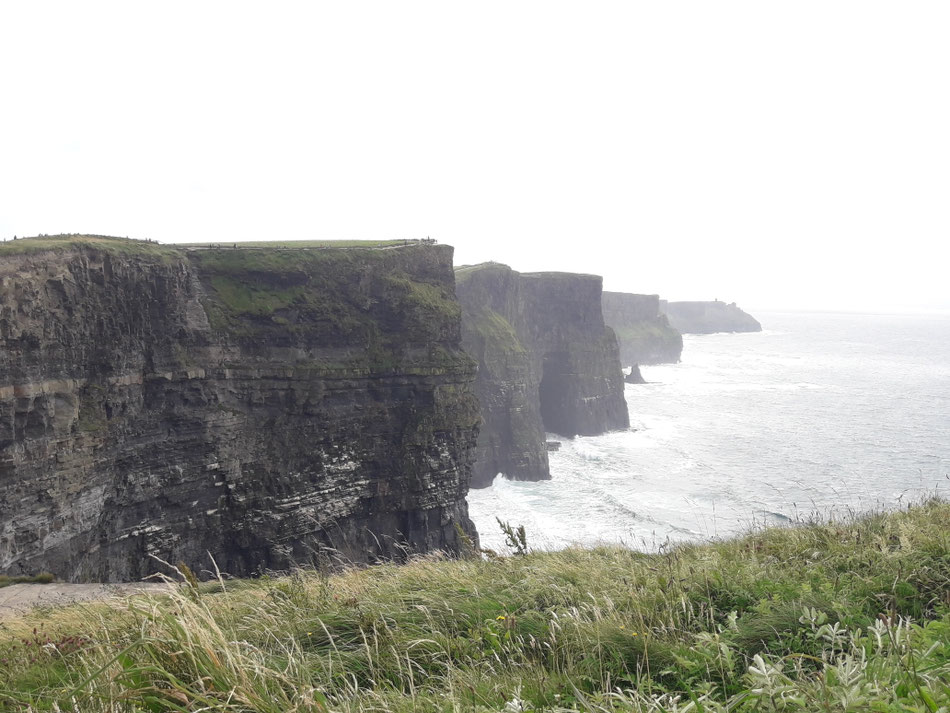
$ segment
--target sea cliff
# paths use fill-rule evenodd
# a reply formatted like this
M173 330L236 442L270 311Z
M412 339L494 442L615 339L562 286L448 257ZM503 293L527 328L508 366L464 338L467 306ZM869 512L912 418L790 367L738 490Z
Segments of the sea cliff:
M660 302L660 309L668 317L670 325L683 334L706 334L720 332L752 332L761 331L761 325L755 318L737 307L736 303L727 303L716 300L711 302L703 301Z
M478 410L472 387L476 364L460 347L460 310L455 296L451 246L423 244L338 248L288 243L284 248L173 248L140 241L74 236L6 243L0 251L0 573L17 574L48 570L67 581L117 581L135 579L161 568L156 558L202 570L213 565L238 576L336 556L362 562L412 551L459 548L461 533L475 536L465 502L476 442Z
M598 276L567 273L519 273L502 264L488 263L457 269L457 293L462 306L463 346L480 363L475 386L481 406L482 421L471 487L487 487L499 472L512 479L537 480L550 477L544 434L547 430L564 436L593 435L629 427L616 336L604 323L601 308L602 279Z
M604 291L602 298L603 315L605 323L615 330L619 345L621 362L625 366L640 364L674 363L680 360L683 344L682 335L671 326L665 314L661 313L659 296Z

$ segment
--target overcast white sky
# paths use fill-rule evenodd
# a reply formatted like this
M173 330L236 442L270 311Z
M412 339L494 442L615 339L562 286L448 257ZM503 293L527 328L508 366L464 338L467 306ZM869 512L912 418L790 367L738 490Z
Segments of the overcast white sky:
M312 238L433 238L455 246L458 264L495 259L525 271L548 269L602 273L606 289L659 293L672 299L735 299L741 306L950 311L950 2L809 1L781 2L441 2L178 3L6 2L0 10L0 237L80 231L177 241Z

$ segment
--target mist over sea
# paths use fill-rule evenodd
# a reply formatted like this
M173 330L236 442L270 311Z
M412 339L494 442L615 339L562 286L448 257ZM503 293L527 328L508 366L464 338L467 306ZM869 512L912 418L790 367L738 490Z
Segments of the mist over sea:
M788 523L812 513L842 515L884 507L895 508L930 494L950 495L950 317L805 313L756 313L764 328L762 333L686 336L680 364L641 367L649 385L626 385L632 430L592 437L568 439L548 436L563 443L560 451L550 453L552 480L532 483L496 479L491 488L470 491L468 501L484 546L504 550L503 537L494 517L525 526L530 547L547 548L619 541L640 549L654 549L667 542L725 537L762 524Z

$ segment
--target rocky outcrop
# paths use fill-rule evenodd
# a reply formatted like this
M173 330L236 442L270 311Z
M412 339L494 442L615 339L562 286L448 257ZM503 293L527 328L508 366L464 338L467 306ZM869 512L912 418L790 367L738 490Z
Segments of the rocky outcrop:
M659 296L604 291L602 301L604 321L615 331L619 344L622 365L674 363L680 361L683 345L682 335L671 326L665 314L661 313Z
M338 555L358 562L433 549L458 549L463 532L475 537L465 501L478 428L478 410L472 387L476 364L460 349L460 309L455 299L451 247L435 245L342 249L175 249L137 241L91 238L7 242L0 251L0 573L19 574L47 570L67 581L133 580L161 568L153 557L203 570L214 560L222 571L241 576Z
M686 334L707 334L719 332L752 332L761 331L761 325L755 318L740 309L734 302L729 304L716 300L711 302L700 301L660 302L660 309L668 318L671 325L680 332Z
M489 263L456 270L458 296L463 308L463 347L480 362L475 387L480 403L483 424L478 437L477 456L471 486L487 487L499 472L512 479L535 480L550 478L544 431L567 436L600 434L609 430L629 427L629 417L623 395L623 383L615 335L604 323L601 311L601 277L566 273L519 273L502 264Z
M625 375L624 382L626 383L639 385L647 383L640 371L638 364L634 364L629 368L631 369L629 373Z

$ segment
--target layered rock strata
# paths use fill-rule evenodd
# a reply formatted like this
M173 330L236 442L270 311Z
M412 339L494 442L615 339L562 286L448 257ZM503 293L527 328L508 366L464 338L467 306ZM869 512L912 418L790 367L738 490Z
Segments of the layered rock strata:
M755 318L737 307L736 303L727 303L716 300L714 301L687 301L673 302L661 301L660 309L668 318L671 325L680 332L686 334L707 334L721 332L754 332L761 331L761 325Z
M538 480L550 477L544 431L567 436L594 435L630 426L623 394L623 379L614 332L605 325L601 311L602 280L599 276L562 273L519 273L504 265L489 263L456 270L458 296L463 310L463 347L479 361L475 387L481 406L482 421L472 482L473 487L489 486L499 472L512 479Z
M665 314L661 313L659 296L604 291L602 296L603 320L615 331L619 345L621 362L625 366L644 364L675 363L680 360L683 346L682 335L671 326Z
M47 570L67 581L130 581L162 568L156 558L205 571L214 563L223 571L242 576L335 556L361 562L416 551L459 548L465 536L475 537L465 503L480 417L472 388L476 363L460 349L460 309L455 299L451 247L436 245L341 249L173 249L139 241L91 238L7 242L0 251L0 573L18 574Z

